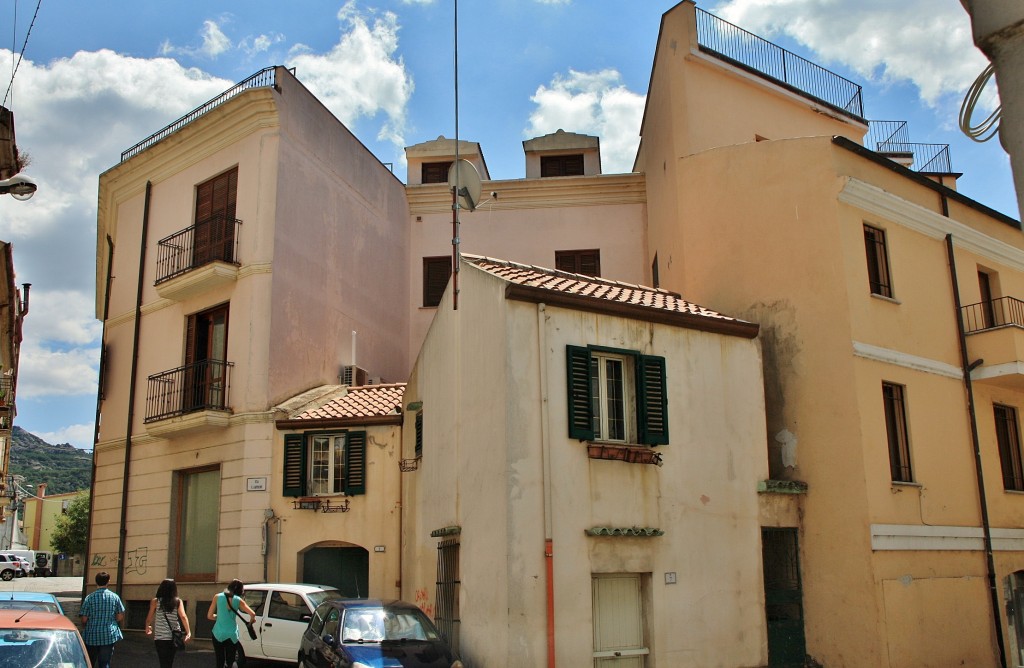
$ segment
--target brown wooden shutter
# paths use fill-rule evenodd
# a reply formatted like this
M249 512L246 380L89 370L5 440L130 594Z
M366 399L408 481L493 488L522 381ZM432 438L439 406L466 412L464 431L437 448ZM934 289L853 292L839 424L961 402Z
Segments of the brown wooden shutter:
M451 274L451 258L447 256L423 258L423 307L436 307L440 302Z

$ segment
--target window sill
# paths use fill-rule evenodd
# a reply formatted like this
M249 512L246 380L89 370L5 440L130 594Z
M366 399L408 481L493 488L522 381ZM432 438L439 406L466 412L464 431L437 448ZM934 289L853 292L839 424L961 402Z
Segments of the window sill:
M889 297L876 293L870 293L871 297L882 301L891 303L897 305L901 305L902 303L901 301L893 297Z
M648 446L614 445L602 443L588 442L587 451L589 459L596 459L616 461L624 461L629 463L662 465L662 458L660 453Z
M910 488L923 489L923 485L921 483L913 482L895 481L891 481L892 489L893 493L896 493L902 491L902 488Z

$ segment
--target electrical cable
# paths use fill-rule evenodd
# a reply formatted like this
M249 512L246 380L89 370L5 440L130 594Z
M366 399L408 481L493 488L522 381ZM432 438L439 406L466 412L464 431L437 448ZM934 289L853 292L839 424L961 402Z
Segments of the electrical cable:
M969 89L962 103L959 115L959 126L962 132L973 141L981 143L989 140L998 132L1001 116L1001 104L979 125L972 125L972 118L977 104L985 87L994 74L994 66L990 63L979 75Z
M10 81L2 103L0 103L0 106L6 106L14 81L17 71L22 61L24 53L26 49L29 37L39 12L42 0L38 0L34 15L31 21L20 52L19 52L16 64L13 68Z

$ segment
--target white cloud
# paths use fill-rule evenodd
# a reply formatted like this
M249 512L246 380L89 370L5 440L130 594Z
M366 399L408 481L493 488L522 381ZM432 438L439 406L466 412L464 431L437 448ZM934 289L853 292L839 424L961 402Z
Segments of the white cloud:
M254 37L247 37L239 41L238 48L245 52L251 58L260 54L268 52L273 45L283 42L285 39L284 35L277 33L263 34Z
M568 76L556 75L549 85L541 85L530 99L538 106L530 117L530 124L523 136L530 138L553 132L559 129L600 136L603 170L606 174L631 171L639 141L639 132L646 96L628 90L622 83L621 75L616 70L608 69L597 72L581 72L570 70Z
M232 49L232 42L221 29L219 24L215 21L208 19L203 22L202 27L199 32L202 42L200 46L175 46L165 39L160 48L160 53L165 56L176 55L181 55L193 57L203 57L212 59Z
M47 396L75 396L82 395L95 396L97 389L99 358L99 347L80 347L62 351L44 348L30 339L26 339L21 348L17 394L20 398L33 398Z
M69 443L77 448L90 450L93 449L94 431L94 425L90 423L88 424L81 424L69 425L59 430L50 432L36 432L33 434L50 444L56 444Z
M784 34L817 53L821 64L842 63L867 80L884 84L908 81L918 88L922 101L935 107L945 95L962 95L988 62L973 45L969 17L957 0L861 0L857 2L839 2L835 0L728 0L711 9L712 13L747 30L769 39Z
M359 117L372 117L383 112L387 118L378 130L377 140L389 141L399 148L403 147L407 108L413 89L413 82L401 57L396 57L399 27L396 14L387 11L375 17L370 13L360 13L354 0L350 0L337 12L344 31L340 40L329 52L321 54L311 53L302 44L294 47L287 66L296 68L297 75L321 102L350 128Z

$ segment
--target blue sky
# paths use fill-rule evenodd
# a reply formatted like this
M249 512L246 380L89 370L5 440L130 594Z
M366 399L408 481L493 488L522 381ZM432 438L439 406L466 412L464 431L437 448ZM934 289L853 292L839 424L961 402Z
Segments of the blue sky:
M25 172L38 180L40 191L27 203L0 196L0 239L13 242L17 281L33 283L21 360L16 424L47 440L91 449L101 326L95 318L94 283L97 176L117 163L120 152L262 67L279 64L297 68L297 77L383 161L405 179L403 147L441 136L454 137L453 0L342 0L133 2L105 0L7 0L1 8L0 81L5 92L18 65L6 106L15 112L18 146L33 160ZM492 179L523 177L522 140L561 129L601 136L604 172L629 171L632 165L661 15L674 5L672 0L463 0L459 5L459 137L481 143ZM966 90L987 62L971 43L969 19L957 0L700 0L698 6L788 48L863 85L866 116L875 120L908 120L912 142L950 144L954 170L964 172L959 191L1018 219L1008 159L996 140L979 145L960 135L956 117ZM21 63L16 63L38 3L38 11Z

